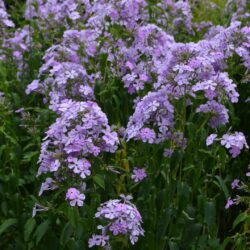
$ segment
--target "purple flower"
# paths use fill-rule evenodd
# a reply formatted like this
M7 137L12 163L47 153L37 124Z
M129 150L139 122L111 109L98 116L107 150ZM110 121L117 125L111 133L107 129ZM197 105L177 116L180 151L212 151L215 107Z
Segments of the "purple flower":
M129 62L131 61L127 61L125 64L125 66L129 68L131 71L134 67L133 63Z
M48 177L49 178L46 178L45 182L42 183L39 193L39 196L41 196L44 191L49 190L53 190L58 188L58 186L57 186L52 178Z
M231 197L229 197L225 206L226 210L227 209L231 206L235 204L234 200L231 199Z
M78 174L83 179L90 175L91 171L90 170L91 164L86 158L91 155L96 156L100 154L100 152L114 152L117 148L119 141L116 132L112 132L106 116L95 102L77 102L67 99L55 107L60 116L57 119L55 123L51 125L44 140L39 160L40 166L38 172L40 174L50 172L56 172L60 169L67 174L67 170L61 166L67 165L76 174ZM58 155L60 155L60 162L58 159Z
M15 111L17 113L22 113L26 110L24 108L20 108Z
M136 168L134 169L133 170L133 175L132 173L131 178L134 182L138 182L143 180L147 175L146 171L144 170L146 169L140 168Z
M57 171L61 164L59 160L57 159L51 163L50 167L50 171L53 172Z
M0 27L3 26L9 27L13 27L15 26L13 22L9 19L9 16L7 12L6 11L5 4L4 6L4 1L2 0L0 0Z
M47 211L50 209L47 207L45 207L37 203L35 203L35 204L32 211L32 217L35 217L37 212L40 212Z
M104 137L103 135L103 139L106 143L106 144L111 146L111 147L115 146L118 141L118 137L116 132L114 132L106 131Z
M84 158L79 160L76 158L70 159L70 161L68 157L68 160L70 163L68 167L70 168L68 169L73 169L73 172L80 175L81 178L83 179L90 175L91 173L91 171L89 170L91 166L90 162L86 159Z
M140 134L140 138L143 142L147 142L151 144L153 143L156 136L154 130L147 128L143 128L142 130L141 128Z
M88 242L88 247L90 248L94 246L101 246L103 247L107 245L107 241L109 240L109 236L105 235L92 235L92 239L91 237Z
M206 145L209 146L212 144L213 144L214 140L217 138L217 134L212 134L208 136L206 140Z
M31 84L29 84L26 90L26 94L30 94L31 92L39 90L40 86L40 84L38 80L34 80Z
M95 216L96 218L100 218L103 221L107 221L107 225L103 227L97 227L102 230L102 236L106 235L106 231L110 231L114 236L119 235L128 235L132 244L134 244L138 239L139 235L144 235L144 231L141 226L142 220L141 216L136 207L130 201L131 197L125 197L123 194L123 200L115 199L117 200L110 200L104 203L99 207ZM95 239L92 238L91 245L95 243Z
M221 140L221 145L228 149L233 158L237 157L240 153L241 151L244 147L248 149L249 148L246 141L244 134L241 132L236 132L233 134L224 134Z
M75 188L69 188L66 194L66 200L69 200L70 201L70 205L72 206L76 206L77 203L77 206L83 206L83 202L85 199L85 195L81 193L80 192L80 191Z
M164 154L164 157L170 158L172 156L173 152L173 150L171 149L165 148L164 151L163 156Z
M220 104L217 102L213 100L211 101L209 101L205 104L200 105L197 109L197 112L206 113L210 113L211 115L210 122L209 120L209 125L213 128L215 128L219 126L220 125L224 125L227 123L228 123L229 118L228 113L228 109L226 109L224 105Z
M80 16L78 12L74 11L75 12L71 12L69 15L69 17L71 20L75 20L80 18Z
M240 180L238 179L234 179L232 183L231 184L232 189L235 189L240 187L239 182L240 184Z
M237 157L240 153L241 151L241 149L239 147L232 145L230 149L229 150L229 151L233 158Z
M155 92L149 92L141 101L137 102L134 114L130 117L129 122L127 126L126 132L128 140L134 138L142 140L145 142L154 143L159 143L166 140L167 134L174 124L174 108L168 100L168 90L165 88ZM159 132L156 134L154 130L146 127L152 123L153 125Z

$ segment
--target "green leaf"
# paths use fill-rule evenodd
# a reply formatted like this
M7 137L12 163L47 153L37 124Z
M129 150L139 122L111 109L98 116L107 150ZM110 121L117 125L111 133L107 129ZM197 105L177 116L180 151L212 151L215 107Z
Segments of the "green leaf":
M183 245L187 247L187 249L189 249L188 246L189 246L194 242L196 238L199 234L202 228L202 225L199 223L187 223L185 226L185 228L183 238Z
M226 249L227 245L232 241L231 237L227 237L226 240L225 238L221 246L221 250L222 250Z
M12 218L5 220L0 226L0 235L6 231L9 227L16 224L17 223L17 219Z
M173 216L173 210L169 208L168 208L163 211L158 221L157 229L156 234L156 239L158 243L158 246L163 248L163 244L165 243L166 239L163 237L166 235L166 231L172 216Z
M25 241L28 241L33 230L34 230L36 223L35 219L34 218L30 218L29 221L28 219L24 227L24 237Z
M191 217L190 216L187 212L183 210L182 213L184 215L185 219L192 221L196 219Z
M100 175L95 175L93 178L94 182L99 186L104 189L105 189L105 184L102 176Z
M169 249L172 250L179 250L179 248L177 244L178 243L176 243L172 241L170 241L169 244Z
M185 210L186 206L187 208L189 196L190 192L189 185L188 187L187 183L182 182L178 182L177 187L177 191L178 205L178 209L179 207L180 211Z
M234 230L236 226L240 223L244 221L248 218L248 215L245 213L240 213L235 220L233 224L233 228Z
M0 130L1 133L5 135L5 136L12 144L17 145L18 145L18 144L17 140L13 137L11 136L6 132L5 131L3 127L1 127Z
M45 234L50 224L50 222L51 221L47 220L46 221L39 225L36 230L34 235L36 239L36 245L38 245L38 244L41 240Z
M212 201L207 201L205 205L205 222L208 226L208 227L211 232L213 225L214 227L216 216L216 212L215 203Z
M39 153L40 152L35 151L34 152L30 152L26 153L25 154L23 158L23 159L27 161L31 161L33 157L37 156Z
M60 239L60 243L61 245L65 245L69 240L73 232L73 230L71 224L68 222L64 227L62 231Z
M225 197L229 197L229 194L228 189L223 179L222 180L220 176L216 176L216 180L217 178L218 182L215 181L214 183L222 190L223 190Z

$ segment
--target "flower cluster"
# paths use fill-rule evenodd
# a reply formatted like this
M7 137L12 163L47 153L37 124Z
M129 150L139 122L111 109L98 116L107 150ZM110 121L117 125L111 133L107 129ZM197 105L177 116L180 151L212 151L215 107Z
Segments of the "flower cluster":
M100 245L104 246L108 244L107 242L109 238L107 234L110 233L114 235L128 235L131 242L134 245L137 241L139 236L144 235L144 231L141 226L142 220L141 216L136 207L131 202L132 197L130 196L126 197L121 195L122 199L110 200L106 202L101 204L102 205L98 208L98 212L95 215L95 217L108 223L104 226L98 226L98 229L101 229L102 233L101 235L93 235L89 240L89 247L95 246L95 245L99 246Z
M59 180L70 173L84 180L91 174L91 162L89 158L98 156L100 152L113 152L117 149L118 139L117 134L111 131L106 117L95 102L94 90L96 82L104 79L98 59L103 55L107 55L107 62L113 75L121 80L130 94L140 94L135 100L134 112L130 118L125 131L125 136L127 140L135 139L152 144L170 141L175 145L165 152L166 157L171 155L175 146L185 148L186 140L176 126L175 114L176 110L175 103L183 98L188 98L188 105L194 106L197 113L203 113L208 117L210 127L214 129L222 125L226 125L229 120L229 113L225 102L237 103L239 96L236 87L226 71L227 67L227 59L235 54L239 55L245 67L249 68L249 45L250 33L248 28L241 28L241 22L232 22L229 27L216 26L209 29L203 40L196 43L182 43L174 41L175 29L164 29L165 17L156 11L159 16L157 25L149 23L150 16L147 9L147 2L143 0L131 1L74 1L70 0L62 2L54 0L48 1L36 0L27 2L26 18L36 18L42 28L43 22L47 19L52 19L55 24L61 23L65 30L62 38L58 43L47 50L44 56L44 63L40 69L38 79L34 80L27 88L26 93L38 92L44 95L46 100L50 102L50 109L60 114L56 122L51 126L43 143L40 158L40 166L38 174L50 172ZM172 22L173 27L179 27L183 25L188 32L192 34L192 16L189 3L181 1L164 1L158 4L169 16L168 21ZM229 149L234 158L243 147L232 144ZM12 43L19 43L22 49L26 50L25 43L22 43L22 35L16 35ZM112 30L113 25L120 26L121 35L114 34ZM18 58L18 50L13 49ZM196 102L197 97L204 102ZM85 23L84 30L80 23ZM145 91L146 84L149 91ZM56 11L60 7L62 11Z
M91 163L87 158L92 156L97 157L102 151L109 152L113 152L116 150L118 143L118 138L116 133L111 131L106 115L102 112L99 106L95 103L90 101L86 102L78 102L65 99L62 103L56 106L55 108L59 115L55 123L51 125L43 142L39 160L40 166L38 171L38 175L45 173L51 172L59 183L62 179L71 174L77 179L81 180L87 178L91 173ZM43 184L41 190L49 190L48 180L45 189Z
M126 132L128 139L134 138L139 139L145 142L154 143L159 143L165 139L168 135L168 131L173 127L174 113L174 109L173 105L169 102L167 96L169 90L165 88L161 90L156 92L150 92L140 101L136 105L134 114L130 117ZM144 126L155 126L156 131L149 128L145 128Z
M209 101L205 104L200 105L197 109L197 112L202 113L209 113L211 117L209 123L209 125L213 128L215 128L220 125L225 125L229 120L228 111L225 107L224 105L220 104L215 101Z
M40 28L47 29L53 29L51 28L57 29L63 26L67 29L70 25L70 22L75 22L79 19L83 18L81 7L84 2L88 3L88 1L78 0L63 0L65 1L57 0L27 0L26 2L25 19L38 19L38 23Z
M39 76L42 79L35 80L27 87L26 91L27 95L34 91L44 94L48 94L52 108L66 98L70 98L76 100L94 100L93 91L93 85L96 79L100 79L100 74L97 70L96 73L89 74L88 71L91 70L91 64L90 60L96 55L96 51L98 46L98 42L96 42L96 34L91 30L84 30L80 31L74 30L69 30L64 33L62 44L56 45L47 50L44 58L45 62L40 69ZM84 46L84 50L80 51L79 49Z
M221 139L217 138L217 134L212 134L207 138L206 143L207 146L211 145L216 140L220 140L222 146L229 150L230 153L233 158L237 157L243 149L244 148L248 149L249 148L244 135L242 132L237 132L233 133L228 133L223 135Z
M7 30L7 28L11 28L15 26L13 22L9 19L9 16L7 12L6 11L5 5L3 1L4 0L0 0L0 61L4 60L7 57L4 54L4 50L2 50L2 45L4 48L5 39L9 38L8 37Z
M244 20L249 18L250 17L250 13L246 12L246 10L247 0L228 0L226 4L225 9L227 13L233 13L231 20L235 21L236 20Z
M158 7L162 9L166 14L166 16L165 17L161 16L159 17L161 18L157 19L157 24L163 26L172 25L168 28L168 32L169 32L177 34L178 29L185 28L187 32L191 34L193 33L192 24L192 20L193 16L192 15L190 3L187 1L175 1L169 0L167 1L163 1L157 4Z
M243 180L237 178L232 181L231 186L232 190L235 190L235 188L237 192L242 191L243 195L245 193L250 193L250 191L249 182L243 182ZM227 209L233 205L237 205L241 203L245 203L248 204L248 198L244 197L246 196L242 196L240 194L236 195L236 198L232 199L230 196L227 200L225 207ZM250 172L248 172L246 173L246 177L250 177ZM248 171L250 170L250 164L248 167Z
M0 0L0 32L1 32L3 28L8 27L13 27L15 26L13 22L9 19L9 16L7 12L6 11L6 10L3 0Z
M223 135L223 136L221 140L221 146L222 144L225 148L229 149L229 151L233 158L237 157L240 153L241 151L244 147L247 149L249 148L246 141L244 134L241 132L236 132L233 134L227 134Z
M227 59L236 54L240 56L244 65L248 68L249 58L249 32L247 28L240 28L240 23L236 22L231 24L228 28L218 27L210 29L203 40L196 43L175 43L174 38L155 25L143 25L134 32L133 44L129 45L122 43L118 52L123 61L117 63L121 69L117 76L122 77L123 82L129 93L139 92L145 88L145 84L151 85L153 89L144 96L141 101L136 100L135 109L134 113L130 118L127 128L128 139L134 138L143 142L156 143L163 142L166 138L166 132L175 127L173 115L176 109L172 106L173 100L178 100L184 97L189 97L191 100L190 104L195 106L195 97L201 97L207 102L199 105L196 109L197 113L205 113L210 118L209 125L213 128L227 124L229 120L229 115L225 103L229 101L233 103L238 102L239 95L236 89L236 84L230 79L228 74L225 70L227 66ZM164 116L159 118L157 109L161 110L162 105L166 105L164 108L165 112ZM160 104L157 99L161 97L165 99L164 104Z
M16 63L18 71L17 74L17 78L19 78L27 68L27 66L24 62L24 54L29 52L32 45L31 28L29 25L25 25L23 28L17 29L14 33L10 34L8 38L6 38L4 45L7 48L11 50L13 59Z

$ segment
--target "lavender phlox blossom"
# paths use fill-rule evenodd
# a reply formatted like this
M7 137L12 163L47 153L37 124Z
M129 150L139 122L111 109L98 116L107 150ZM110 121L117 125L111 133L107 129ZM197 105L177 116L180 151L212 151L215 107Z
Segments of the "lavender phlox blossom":
M63 27L68 28L71 23L67 21L69 19L75 24L78 19L84 20L84 13L78 12L82 9L88 7L83 4L87 1L65 0L64 1L58 0L27 0L26 3L25 18L29 20L31 19L36 21L41 29L45 30L55 28L53 29L58 29L58 27Z
M211 27L212 25L213 27L213 23L210 21L203 21L199 23L194 23L194 25L193 25L195 29L199 32L200 32Z
M126 202L131 203L129 202L133 199L132 195L128 195L120 194L120 196L124 202Z
M6 41L6 43L12 50L14 54L15 52L14 56L16 60L20 60L22 57L23 53L28 51L30 46L31 46L31 36L30 31L31 27L27 25L26 24L23 28L16 30L14 34L9 38ZM19 52L19 54L15 53L18 52Z
M44 191L50 190L54 190L58 188L58 187L55 183L55 182L52 178L48 177L47 177L45 181L45 182L42 183L41 186L39 193L39 197L40 196L42 195Z
M239 33L243 38L243 40L241 44L237 47L235 51L242 59L244 65L249 71L250 67L250 51L249 53L250 45L250 30L249 26L246 26L241 29Z
M88 247L90 248L94 246L101 246L103 247L107 245L109 240L109 236L107 235L95 235L95 234L89 239L88 243Z
M154 142L156 135L154 131L154 130L147 128L143 128L142 130L141 128L140 134L140 138L143 142L147 142L151 144Z
M68 165L69 169L73 169L73 172L80 175L81 178L83 179L90 175L91 173L90 169L91 165L89 161L87 159L83 158L84 159L79 159L71 157L70 156L70 160L68 156L68 159L67 159L70 164Z
M49 207L45 207L37 203L35 203L35 204L32 211L32 217L35 217L37 212L39 212L48 211L49 209Z
M105 228L105 230L101 230L104 236L109 230L114 236L119 235L128 235L132 244L133 244L137 241L139 236L144 235L144 231L141 226L142 220L141 216L136 207L131 202L129 199L125 199L121 200L118 199L114 200L110 200L106 202L101 204L96 213L95 217L107 221L107 225L101 229ZM94 244L94 241L89 242Z
M230 57L235 53L239 55L240 56L245 67L248 69L250 68L250 55L249 51L250 41L250 31L249 27L245 27L241 28L241 22L235 21L231 22L230 26L225 28L221 26L216 26L212 27L205 37L209 39L209 43L213 46L216 51L220 50L220 54L222 53L224 56L224 60Z
M174 151L170 148L165 148L163 154L164 157L169 158L172 156L173 152Z
M234 179L232 183L231 184L232 189L235 189L240 187L240 180L238 179Z
M95 72L89 74L87 69L91 68L91 59L96 56L99 43L97 40L97 34L95 34L94 30L68 30L64 32L62 43L54 45L46 51L44 58L44 63L39 71L39 79L34 80L26 89L26 93L28 94L32 92L38 92L44 95L49 95L49 99L51 104L50 108L54 111L56 105L64 99L71 98L77 100L94 100L94 94L93 87L96 80L101 79L97 64L95 64ZM78 53L81 47L81 54Z
M148 141L151 143L158 143L166 139L166 134L173 126L174 121L173 120L174 116L173 112L174 110L172 104L168 101L167 94L167 90L163 89L156 92L150 92L140 101L136 105L134 114L130 117L126 132L128 140L134 138L141 140ZM153 127L159 131L157 134L147 127L147 129L143 126L151 125L152 123Z
M4 27L4 28L7 27L13 27L15 26L13 22L9 19L9 16L7 12L6 11L6 10L3 0L0 0L0 29Z
M15 113L18 113L23 114L25 111L26 110L22 107L20 108L16 110L15 109Z
M188 33L193 33L192 26L192 17L193 19L190 2L186 1L176 1L168 0L166 1L160 1L157 4L158 7L163 10L165 15L159 15L157 19L156 20L158 25L162 26L163 27L167 27L168 32L176 34L177 33L178 33L179 28L185 29ZM157 12L157 9L154 11Z
M27 93L25 94L30 94L32 92L38 91L40 87L39 81L37 80L33 80L27 87L25 92Z
M118 51L115 55L119 63L120 69L118 72L113 72L122 77L123 82L129 93L137 92L144 88L145 84L152 82L151 72L157 76L159 75L158 81L161 81L160 77L160 73L161 69L158 67L163 64L168 55L170 56L170 46L174 43L174 39L163 30L155 25L153 24L148 24L139 26L134 35L134 41L128 48L124 42L120 44ZM140 60L143 55L144 60ZM155 86L157 85L155 82Z
M248 16L249 18L249 13L247 11L247 0L238 0L234 1L232 0L228 0L225 6L225 11L228 13L232 13L231 21L234 21L247 18Z
M123 1L108 0L110 1L104 0L106 1L93 1L93 4L90 10L91 16L87 22L87 26L94 27L98 32L102 28L107 28L114 23L122 26L129 30L135 29L140 21L145 20L146 14L143 7L147 6L146 0L129 0ZM106 21L108 16L110 21Z
M235 200L231 199L231 197L229 197L225 206L226 210L227 209L231 206L235 204Z
M49 172L66 171L65 166L66 165L82 178L86 178L86 176L90 175L90 163L85 157L90 155L97 156L101 151L112 152L116 151L119 141L116 132L112 132L106 116L95 102L78 102L70 100L64 100L61 104L56 106L56 109L59 115L55 123L51 125L43 142L41 152L39 159L40 166L38 171L38 175ZM61 155L60 160L56 158Z
M25 64L24 58L24 54L29 51L32 46L34 45L32 39L32 27L28 25L26 25L16 30L7 37L4 42L3 46L8 49L12 53L12 57L16 64L18 69L17 76L18 80L19 79L21 75L25 73L25 68L26 70L28 66L26 62Z
M200 82L193 86L192 89L195 92L202 90L205 92L205 96L210 100L214 99L216 97L220 97L224 95L224 92L230 99L232 103L236 103L238 100L239 95L237 91L236 90L236 84L233 84L233 81L229 78L227 73L223 72L218 74L214 76L210 79L202 82Z
M200 105L197 109L197 112L202 113L207 113L211 115L209 122L210 127L215 128L219 126L220 125L224 125L227 123L228 123L229 118L228 113L228 109L225 108L225 106L213 100L211 101L209 101L205 104Z
M230 133L231 134L225 134L222 136L221 143L222 146L226 146L224 147L230 150L229 151L233 158L237 157L240 153L241 151L244 147L247 149L249 148L244 135L242 132L235 132L234 134Z
M206 145L208 146L212 145L214 141L217 137L217 134L212 134L208 136L206 140Z
M85 195L81 193L80 192L80 191L75 188L69 188L67 191L66 196L66 200L69 200L70 201L70 205L73 206L83 206L83 202L85 199Z
M146 169L140 168L135 168L134 167L133 172L131 176L131 178L134 182L138 182L142 181L146 176L147 178L147 174L145 170Z

